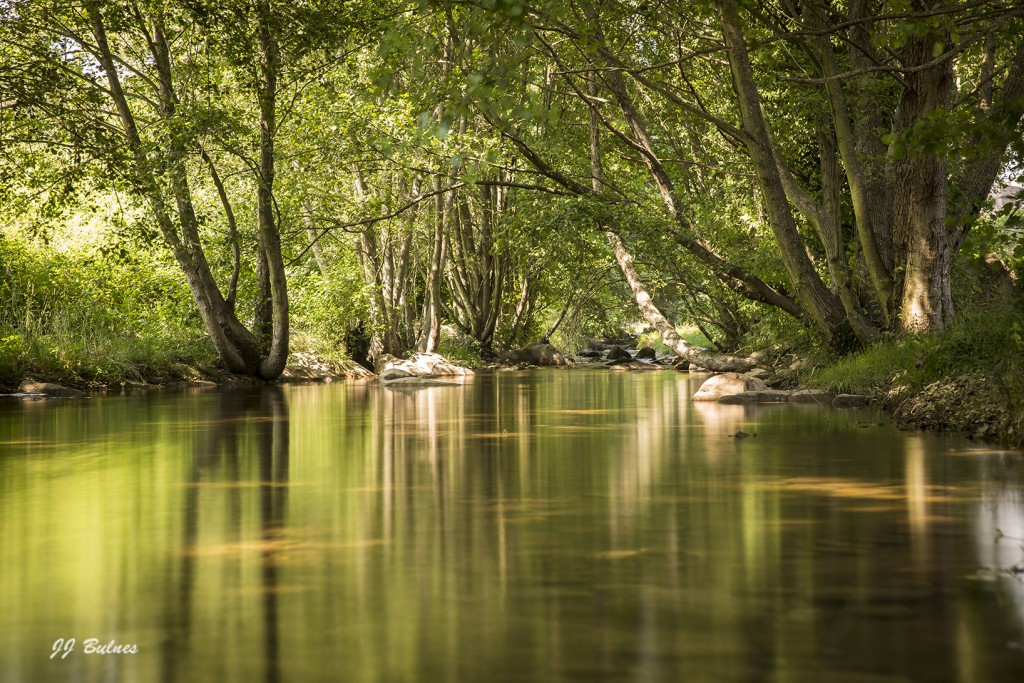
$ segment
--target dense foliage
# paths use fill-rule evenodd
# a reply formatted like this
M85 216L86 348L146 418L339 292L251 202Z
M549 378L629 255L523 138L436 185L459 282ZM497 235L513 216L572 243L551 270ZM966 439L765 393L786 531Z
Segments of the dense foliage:
M372 362L418 349L487 357L540 338L575 347L588 335L622 335L640 318L677 354L692 353L675 328L687 324L719 351L778 342L852 350L892 336L941 331L991 280L972 267L994 253L1013 268L1022 264L1014 208L990 214L987 196L1021 167L1024 96L1024 8L1013 2L818 0L660 2L481 0L465 3L88 0L80 5L24 0L0 5L0 230L2 374L76 372L89 380L151 374L146 368L216 358L225 370L271 379L283 372L290 350Z

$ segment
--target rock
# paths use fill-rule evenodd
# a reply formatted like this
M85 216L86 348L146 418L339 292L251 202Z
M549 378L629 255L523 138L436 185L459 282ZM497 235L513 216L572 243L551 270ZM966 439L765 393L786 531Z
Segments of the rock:
M664 367L654 364L633 360L631 361L617 361L609 365L609 369L619 371L623 370L634 371L645 371L660 370Z
M787 403L790 399L791 392L782 390L775 390L767 389L759 391L746 391L722 396L716 400L717 403L734 405L739 404L780 403Z
M767 391L767 386L762 380L733 372L714 375L706 380L691 399L695 401L714 401L723 396L752 391Z
M646 347L638 350L634 357L637 360L652 360L652 361L656 359L656 350L652 347Z
M602 341L595 338L586 338L586 344L588 349L599 352L599 353L607 349L607 345Z
M802 389L792 393L790 397L790 402L797 404L828 404L832 399L832 395L828 391L809 389Z
M417 376L411 371L401 367L387 367L380 373L379 378L383 381L393 381Z
M750 435L740 430L731 435L735 438L745 438L749 436L751 436Z
M414 353L409 359L401 360L394 358L387 359L383 368L380 373L381 381L387 383L412 377L421 378L429 378L445 376L473 375L473 371L467 368L455 365L439 354L433 353Z
M577 355L578 357L587 358L601 358L601 353L596 350L587 348L581 351Z
M839 408L850 408L863 407L868 405L869 400L867 396L850 394L839 394L833 399L832 406Z
M79 398L85 395L83 391L54 383L42 382L37 382L33 380L24 380L19 387L19 393L34 394L41 394L50 397Z
M554 346L541 342L527 344L524 348L510 351L503 355L503 362L508 363L526 363L538 366L567 366L572 363Z
M673 360L672 364L675 370L679 372L689 372L691 368L691 364L686 360L678 357Z
M761 368L755 368L744 373L748 376L764 380L772 374L767 369Z
M389 389L410 388L422 388L434 386L459 386L457 382L446 381L432 377L420 376L407 376L403 377L399 377L389 380L382 380Z
M624 349L620 346L615 345L610 348L607 355L607 360L611 361L622 360L632 360L632 356Z

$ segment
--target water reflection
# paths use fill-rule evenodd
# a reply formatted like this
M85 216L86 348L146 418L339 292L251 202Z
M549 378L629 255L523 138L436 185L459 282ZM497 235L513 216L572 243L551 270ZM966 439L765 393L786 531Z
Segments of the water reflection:
M214 395L215 405L209 407L215 416L195 443L182 513L184 517L179 602L165 612L175 619L168 624L168 633L180 636L164 649L163 681L177 681L183 652L192 648L192 613L201 606L196 604L197 558L221 555L242 560L250 549L258 558L263 637L261 650L265 662L263 680L272 683L281 681L278 602L278 556L286 523L289 476L289 422L287 401L281 387L226 389ZM254 543L246 543L245 496L254 489L257 496L257 535ZM203 501L203 492L210 487L223 490L228 500ZM218 511L213 503L226 503L226 513L222 519ZM249 461L255 455L255 471ZM211 534L219 540L210 543ZM230 586L221 588L228 595Z
M80 404L0 408L0 636L13 646L0 651L0 680L355 681L749 681L1010 681L1022 675L1022 585L998 569L1024 558L1022 477L1016 453L980 453L965 442L892 430L871 414L798 407L696 406L688 400L695 387L674 373L616 374L592 370L481 375L458 385L398 393L367 384L235 390L179 397L119 398ZM140 655L117 659L46 660L55 637L74 634L140 642Z

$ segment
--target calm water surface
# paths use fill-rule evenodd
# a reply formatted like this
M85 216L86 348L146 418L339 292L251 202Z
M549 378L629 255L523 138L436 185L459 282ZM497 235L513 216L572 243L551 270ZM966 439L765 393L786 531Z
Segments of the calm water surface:
M481 375L461 385L402 391L361 384L214 391L190 394L146 393L76 402L0 402L0 681L285 682L799 681L803 682L1024 681L1024 584L1006 569L1024 560L1024 461L1019 454L947 437L897 432L871 412L780 406L693 405L689 399L700 380L671 372L636 374L575 370ZM84 654L87 639L137 645L138 654ZM68 657L49 659L56 639L77 639ZM738 428L757 436L732 439Z

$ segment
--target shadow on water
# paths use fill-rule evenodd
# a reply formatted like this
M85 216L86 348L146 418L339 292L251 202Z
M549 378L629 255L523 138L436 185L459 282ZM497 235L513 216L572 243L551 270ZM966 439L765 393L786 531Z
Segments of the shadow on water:
M259 568L263 634L264 682L277 683L281 680L278 567L275 555L275 545L285 528L289 479L289 412L287 399L280 386L224 389L216 393L212 420L195 444L182 512L184 517L179 591L167 591L174 602L165 612L175 620L167 625L167 632L175 635L163 650L163 680L169 683L180 680L178 668L191 633L191 616L196 607L196 574L204 484L226 486L228 499L227 535L235 544L242 543L245 525L242 495L254 484L258 492ZM255 481L250 463L244 462L256 457ZM255 449L246 449L249 440L255 440Z

